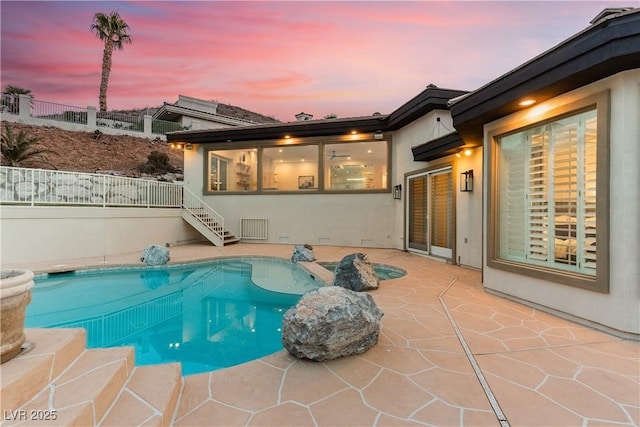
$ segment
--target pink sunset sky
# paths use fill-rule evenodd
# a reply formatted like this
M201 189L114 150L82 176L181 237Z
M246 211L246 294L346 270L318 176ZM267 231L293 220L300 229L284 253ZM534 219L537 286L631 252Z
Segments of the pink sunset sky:
M180 94L235 105L285 121L294 121L294 115L302 111L320 118L328 114L349 117L391 112L433 83L442 88L474 90L545 51L587 27L590 20L606 7L638 6L638 0L602 1L497 1L420 1L402 2L356 1L352 2L300 1L221 2L217 1L42 2L1 1L1 84L29 88L36 99L81 107L97 106L103 45L89 30L95 13L117 11L129 25L133 43L114 53L108 96L108 109L156 107L165 102L175 102Z

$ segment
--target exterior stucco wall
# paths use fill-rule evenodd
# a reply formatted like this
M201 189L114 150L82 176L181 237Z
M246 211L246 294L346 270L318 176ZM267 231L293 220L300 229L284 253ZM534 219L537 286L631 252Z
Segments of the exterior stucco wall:
M485 125L485 144L488 143L488 133L511 123L526 123L539 118L533 118L532 113L561 106L607 90L610 90L610 166L609 193L610 202L609 235L610 267L609 294L603 294L494 269L484 265L484 284L486 288L621 331L636 334L640 333L640 272L638 255L640 251L640 148L640 69L634 69L611 77L552 99L540 105ZM484 216L488 215L485 202Z
M366 194L359 193L349 194L281 194L251 195L223 194L203 196L203 177L204 171L203 146L199 145L192 150L185 151L185 172L184 185L225 218L225 225L240 236L240 218L266 218L268 222L268 239L251 241L255 243L276 243L359 246L368 247L396 247L396 237L394 233L396 218L395 208L397 204L390 193Z
M401 203L397 203L395 207L397 220L395 226L398 242L396 248L405 249L404 230L406 226L407 204L407 184L405 174L413 174L445 164L453 165L454 188L456 211L456 239L455 244L456 262L461 265L477 268L482 268L482 218L481 214L482 200L482 148L473 149L471 156L464 156L458 157L454 155L428 162L414 162L411 148L449 134L454 129L449 110L435 110L393 133L393 150L394 160L393 185L402 184L403 188L403 195ZM459 192L459 182L460 172L472 169L474 174L474 191L466 193Z
M128 252L142 251L148 244L178 244L202 240L201 236L182 219L180 209L69 207L36 207L0 206L2 236L1 243L2 262L3 268L12 264L34 263L102 256Z

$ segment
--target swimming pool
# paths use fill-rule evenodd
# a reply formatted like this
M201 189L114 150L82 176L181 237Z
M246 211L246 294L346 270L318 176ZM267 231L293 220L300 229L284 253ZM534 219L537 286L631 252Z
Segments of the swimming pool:
M237 365L281 350L281 323L284 312L297 303L302 293L325 284L311 277L307 270L290 262L267 258L237 258L171 266L88 270L74 273L52 274L36 277L32 293L33 298L27 309L26 327L82 327L87 329L88 348L122 346L134 346L137 366L181 361L183 376Z

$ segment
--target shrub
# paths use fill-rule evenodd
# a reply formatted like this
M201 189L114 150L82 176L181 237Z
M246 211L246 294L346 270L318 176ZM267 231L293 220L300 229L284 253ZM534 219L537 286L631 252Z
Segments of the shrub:
M170 164L168 154L162 152L156 151L152 151L148 156L147 163L142 165L138 168L141 172L149 174L162 174L176 171Z

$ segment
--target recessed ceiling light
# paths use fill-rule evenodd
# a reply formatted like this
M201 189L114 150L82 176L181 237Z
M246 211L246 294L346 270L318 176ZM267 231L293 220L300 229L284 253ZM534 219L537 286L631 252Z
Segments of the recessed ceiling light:
M524 107L532 105L537 102L533 99L526 99L520 102L519 101L519 105Z

